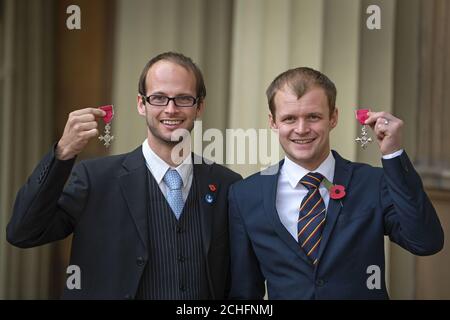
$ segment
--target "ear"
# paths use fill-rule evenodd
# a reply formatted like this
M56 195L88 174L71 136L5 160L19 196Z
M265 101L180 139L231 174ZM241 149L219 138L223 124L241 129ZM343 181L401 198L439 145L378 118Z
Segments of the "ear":
M139 96L138 94L137 99L137 108L138 112L140 115L145 117L146 115L146 109L145 104L140 94Z
M198 103L196 116L197 118L202 116L204 110L206 106L206 103L204 99L199 103Z
M274 117L271 112L270 114L269 112L268 117L269 115L269 125L272 130L277 130L278 128L278 126Z
M336 106L332 114L331 113L330 122L331 129L335 128L337 126L338 120L338 110Z

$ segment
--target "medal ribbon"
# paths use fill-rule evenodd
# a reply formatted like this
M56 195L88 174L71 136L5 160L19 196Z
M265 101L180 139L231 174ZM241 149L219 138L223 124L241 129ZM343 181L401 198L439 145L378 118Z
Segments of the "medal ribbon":
M370 112L370 109L360 109L356 110L356 117L360 124L363 125L365 124L365 122L368 118L368 117L367 113Z
M98 108L106 112L106 114L103 118L103 119L105 123L106 124L110 123L114 115L113 105L105 105Z

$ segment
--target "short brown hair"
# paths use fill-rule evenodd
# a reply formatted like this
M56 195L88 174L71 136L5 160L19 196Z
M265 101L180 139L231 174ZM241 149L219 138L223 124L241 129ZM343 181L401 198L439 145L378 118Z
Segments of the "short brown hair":
M148 70L157 62L163 60L170 61L183 67L187 70L192 72L196 79L196 94L200 103L206 96L206 89L202 73L198 66L193 62L191 58L187 57L180 53L172 52L166 52L158 55L148 61L143 70L140 77L138 85L138 90L140 94L146 96L146 78Z
M273 118L275 118L275 102L274 100L276 93L286 85L296 94L298 99L304 95L308 90L315 86L323 88L327 97L329 106L330 117L334 110L337 92L335 85L328 77L320 72L308 67L300 67L298 68L290 69L277 76L271 83L266 91L266 95L268 100L269 108Z

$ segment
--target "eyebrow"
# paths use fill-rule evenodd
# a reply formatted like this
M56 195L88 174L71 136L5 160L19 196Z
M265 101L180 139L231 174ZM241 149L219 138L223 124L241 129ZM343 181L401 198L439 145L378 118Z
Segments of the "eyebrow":
M316 116L320 116L323 117L323 113L319 112L309 112L304 115L300 115L300 117L304 116L305 117L312 116L312 115ZM295 117L295 118L299 117L299 115L290 113L285 113L287 114L283 114L279 115L280 118L291 117Z
M279 116L280 118L291 117L298 117L296 115L288 113L289 114L280 114Z
M318 116L322 116L324 115L320 112L312 112L305 114L308 116L314 115Z
M169 95L164 92L160 91L156 91L158 92L151 93L150 95L161 95L169 97ZM190 93L183 93L175 95L175 97L188 96L194 96L195 98L195 95L193 95Z

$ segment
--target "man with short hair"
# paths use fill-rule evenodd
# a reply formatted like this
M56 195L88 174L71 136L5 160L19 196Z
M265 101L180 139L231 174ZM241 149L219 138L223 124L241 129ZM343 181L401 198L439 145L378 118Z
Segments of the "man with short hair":
M380 148L383 168L377 168L343 159L336 151L330 149L330 133L338 122L338 111L335 107L336 87L324 74L309 68L295 68L282 73L272 82L267 91L270 127L279 131L279 141L287 156L278 164L279 170L269 169L251 176L232 185L229 194L230 238L232 283L230 297L240 299L262 299L265 293L265 280L269 299L388 299L385 281L384 235L414 255L430 255L442 250L444 236L438 217L423 188L421 180L403 149L401 136L403 121L386 112L369 112L365 123L372 127ZM371 283L368 279L372 270L379 270L378 281Z
M147 63L139 80L138 113L145 118L147 125L147 139L136 149L130 153L81 162L74 167L75 158L84 148L90 139L98 135L97 120L106 114L98 108L88 108L72 112L69 116L63 135L56 145L42 160L17 195L13 215L7 229L7 238L10 243L22 248L33 247L64 238L73 233L72 250L70 264L78 266L81 272L81 289L65 288L63 297L73 299L222 299L226 297L229 289L229 257L227 199L229 185L242 178L237 174L217 164L207 164L185 147L181 149L181 155L173 151L180 141L178 132L189 132L193 129L194 121L204 111L206 91L201 71L189 58L177 53L169 52L156 56Z

